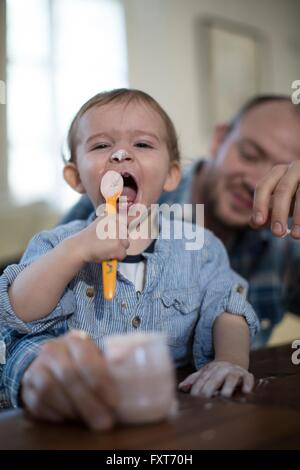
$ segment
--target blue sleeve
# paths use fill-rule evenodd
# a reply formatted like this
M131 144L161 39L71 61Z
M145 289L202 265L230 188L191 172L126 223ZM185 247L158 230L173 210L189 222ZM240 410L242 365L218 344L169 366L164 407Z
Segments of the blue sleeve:
M0 383L0 392L2 392L2 399L14 407L20 406L20 389L23 376L26 370L35 358L38 356L41 345L58 336L63 333L57 331L57 333L38 335L21 335L15 331L4 328L5 333L1 336L5 338L6 348L6 359L5 364L2 365L2 375Z
M58 241L51 231L45 231L35 236L31 241L19 264L11 265L6 268L0 279L0 325L8 326L13 329L22 334L34 333L38 334L54 326L59 321L75 312L76 306L76 301L73 291L67 287L64 292L58 304L55 309L42 319L26 323L21 320L15 313L11 305L8 293L9 288L19 274L29 265L40 257L44 255L56 246Z
M6 346L3 335L2 334L0 329L0 409L8 407L10 404L6 393L4 387L2 378L3 374L4 367L6 362Z
M225 312L235 315L240 315L244 317L249 327L250 335L252 341L259 328L259 321L257 316L253 309L246 299L248 287L247 282L240 276L231 269L226 251L222 243L214 236L208 232L204 235L210 239L203 248L206 259L205 283L203 287L205 292L201 306L201 313L196 327L194 341L193 350L195 365L198 368L203 366L205 362L214 358L213 337L213 326L214 322L218 316Z

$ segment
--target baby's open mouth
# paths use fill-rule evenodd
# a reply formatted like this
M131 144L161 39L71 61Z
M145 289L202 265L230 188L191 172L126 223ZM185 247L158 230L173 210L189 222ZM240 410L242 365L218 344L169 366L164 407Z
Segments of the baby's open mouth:
M123 178L123 181L124 185L123 190L121 194L121 196L126 196L127 198L127 203L130 204L134 203L136 200L138 191L138 187L137 183L135 179L130 173L126 172L122 172L121 174Z

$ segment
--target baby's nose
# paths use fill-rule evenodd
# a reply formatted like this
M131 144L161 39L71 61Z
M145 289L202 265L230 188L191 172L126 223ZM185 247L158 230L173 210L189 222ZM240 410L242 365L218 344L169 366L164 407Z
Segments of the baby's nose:
M130 154L124 149L119 149L119 150L114 152L110 157L110 160L113 161L117 162L121 162L124 160L131 160L132 158L131 154Z

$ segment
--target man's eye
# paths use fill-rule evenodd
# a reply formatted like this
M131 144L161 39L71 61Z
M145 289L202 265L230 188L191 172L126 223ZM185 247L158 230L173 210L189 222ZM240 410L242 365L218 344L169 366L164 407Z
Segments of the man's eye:
M260 157L258 155L252 154L248 152L241 148L239 148L239 153L241 157L242 158L247 161L251 163L252 162L256 162L258 161Z
M259 157L258 156L249 154L244 152L241 152L242 157L246 160L250 162L257 162L255 161L259 160Z
M136 147L141 148L152 148L154 147L150 144L145 142L138 142L134 144Z
M251 160L251 156L245 152L244 151L240 151L240 153L241 157L247 160Z

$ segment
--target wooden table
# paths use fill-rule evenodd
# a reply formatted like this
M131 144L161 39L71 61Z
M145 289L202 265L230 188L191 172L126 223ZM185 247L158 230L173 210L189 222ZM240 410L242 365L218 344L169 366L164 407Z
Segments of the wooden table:
M196 398L184 393L178 393L179 405L178 413L167 421L152 425L116 427L113 431L102 433L93 433L78 425L54 425L31 422L22 410L10 410L0 412L0 449L112 449L116 450L129 449L170 449L192 450L197 449L300 449L300 365L293 365L291 361L292 350L290 345L252 352L251 365L257 380L255 391L247 397L239 395L232 399L223 399L219 397L211 399Z

